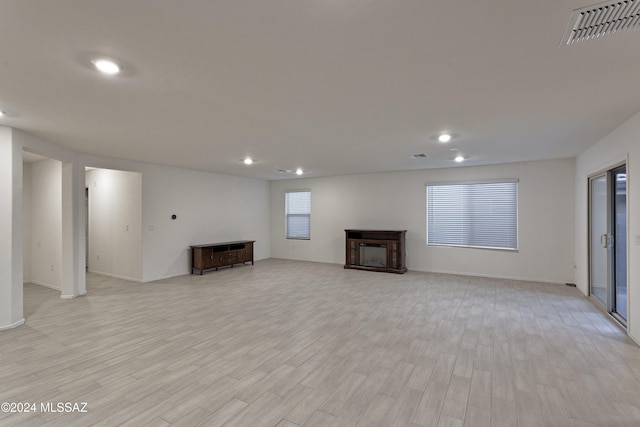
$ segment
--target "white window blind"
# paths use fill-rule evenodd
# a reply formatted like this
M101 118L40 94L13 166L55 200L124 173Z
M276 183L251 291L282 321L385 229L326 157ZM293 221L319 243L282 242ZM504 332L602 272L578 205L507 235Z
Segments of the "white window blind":
M311 191L286 191L285 196L286 233L286 238L291 239L310 239L310 225L311 203Z
M518 249L518 180L509 181L427 185L427 245L438 245L506 249Z

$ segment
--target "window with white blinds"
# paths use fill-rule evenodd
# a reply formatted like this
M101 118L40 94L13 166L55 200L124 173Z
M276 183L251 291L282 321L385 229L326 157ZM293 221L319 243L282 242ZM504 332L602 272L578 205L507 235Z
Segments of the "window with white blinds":
M518 248L518 180L507 180L509 181L469 183L435 184L426 186L427 200L427 245L457 246L514 250Z
M305 191L286 191L285 196L286 236L289 239L310 239L310 225L311 203L311 192L307 190Z

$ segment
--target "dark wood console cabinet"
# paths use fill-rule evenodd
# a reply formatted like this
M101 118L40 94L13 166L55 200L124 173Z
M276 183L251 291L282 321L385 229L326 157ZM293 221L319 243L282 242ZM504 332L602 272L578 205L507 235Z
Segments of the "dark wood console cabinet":
M406 230L362 230L346 229L346 261L344 267L346 269L357 269L382 272L388 272L402 274L407 271L405 264L405 240Z
M234 264L243 264L247 262L254 264L253 255L253 243L256 241L233 241L231 242L224 242L200 245L190 246L191 250L191 273L193 274L194 270L198 270L201 276L205 270L216 269L227 266L233 267Z

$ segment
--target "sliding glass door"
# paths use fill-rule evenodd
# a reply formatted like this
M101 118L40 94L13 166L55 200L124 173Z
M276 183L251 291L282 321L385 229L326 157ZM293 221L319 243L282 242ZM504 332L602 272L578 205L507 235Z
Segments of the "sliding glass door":
M623 165L589 178L589 266L590 294L624 325L626 325L627 309L627 251L626 166Z

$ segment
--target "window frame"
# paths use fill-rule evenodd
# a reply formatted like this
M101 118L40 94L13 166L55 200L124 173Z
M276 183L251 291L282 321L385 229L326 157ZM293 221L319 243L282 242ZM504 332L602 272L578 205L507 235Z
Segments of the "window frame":
M480 180L452 182L435 182L425 184L425 209L426 207L425 218L426 232L425 239L427 247L455 247L477 249L485 249L501 251L518 252L520 244L519 231L519 203L520 199L519 190L519 178L506 178L504 179ZM443 242L433 243L429 243L429 187L440 187L450 185L455 185L457 186L466 185L501 184L515 184L515 214L513 218L515 230L514 236L515 240L515 247L488 246L469 244L459 244ZM472 213L470 209L467 213Z
M285 190L285 239L290 240L311 240L311 189L293 189L291 190ZM288 205L287 198L289 193L309 193L309 214L288 214ZM289 235L289 217L293 217L308 218L308 233L306 237L293 237Z

